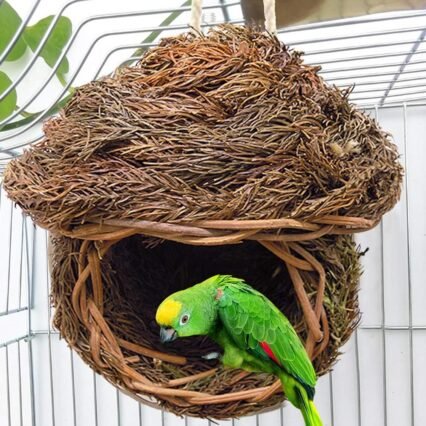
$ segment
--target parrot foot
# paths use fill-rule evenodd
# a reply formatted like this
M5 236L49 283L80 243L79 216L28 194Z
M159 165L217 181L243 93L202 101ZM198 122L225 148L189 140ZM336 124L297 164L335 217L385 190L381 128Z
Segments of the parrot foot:
M217 352L212 352L202 356L203 359L208 360L212 360L219 359L221 357L221 353Z

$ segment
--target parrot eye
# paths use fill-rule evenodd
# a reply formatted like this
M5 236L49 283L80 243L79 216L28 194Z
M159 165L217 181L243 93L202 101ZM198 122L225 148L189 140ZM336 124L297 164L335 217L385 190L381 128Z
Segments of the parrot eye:
M188 314L185 314L181 317L180 324L183 325L187 323L189 319L189 315Z

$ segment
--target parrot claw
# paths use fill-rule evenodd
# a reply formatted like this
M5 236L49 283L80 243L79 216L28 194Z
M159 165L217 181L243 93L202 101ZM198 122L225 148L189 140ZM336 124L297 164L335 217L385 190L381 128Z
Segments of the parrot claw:
M212 360L219 359L221 356L222 355L218 352L212 352L202 356L203 359L208 360Z

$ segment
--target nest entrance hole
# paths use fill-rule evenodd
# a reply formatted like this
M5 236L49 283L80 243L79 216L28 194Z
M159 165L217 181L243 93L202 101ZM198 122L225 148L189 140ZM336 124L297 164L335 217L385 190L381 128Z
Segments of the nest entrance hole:
M164 241L152 247L146 244L141 236L133 236L122 240L111 248L108 259L115 276L120 278L117 282L118 299L123 305L122 309L130 309L133 315L141 321L131 323L136 329L131 332L137 339L139 323L144 323L144 338L149 340L134 342L140 344L144 343L155 349L174 353L192 358L200 356L218 348L209 339L197 337L181 339L166 347L162 346L159 341L159 329L155 322L156 309L163 299L172 293L200 282L211 276L218 274L232 275L241 278L264 294L286 314L290 320L300 322L300 313L291 281L285 263L257 242L248 241L235 245L213 246L208 247L187 245L168 241ZM203 363L211 367L212 361L203 362L200 358L197 363Z

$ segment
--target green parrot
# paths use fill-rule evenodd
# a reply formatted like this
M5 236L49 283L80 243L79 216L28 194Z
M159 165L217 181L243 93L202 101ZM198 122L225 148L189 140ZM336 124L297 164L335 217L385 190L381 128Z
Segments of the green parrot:
M224 352L220 358L225 367L240 368L253 372L266 372L278 376L281 381L285 395L292 404L301 410L306 426L321 426L322 422L313 402L316 380L315 371L302 343L289 321L275 305L262 294L251 287L242 280L228 275L216 275L199 284L168 296L157 309L156 321L160 326L160 338L163 343L172 341L179 337L202 335L208 335L223 348ZM206 358L213 358L214 354L209 354Z

